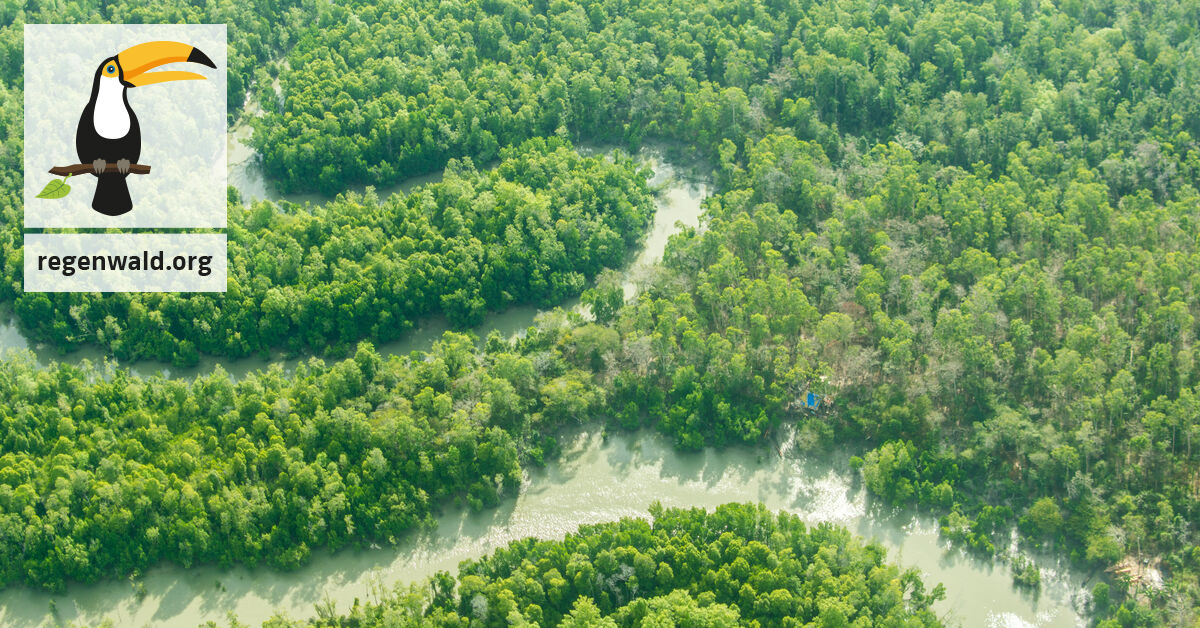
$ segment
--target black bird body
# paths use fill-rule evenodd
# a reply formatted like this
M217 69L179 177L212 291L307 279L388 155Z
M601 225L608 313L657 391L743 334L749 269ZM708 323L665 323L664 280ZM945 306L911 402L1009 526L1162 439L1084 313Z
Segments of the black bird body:
M141 148L141 134L138 119L129 104L127 94L119 76L112 78L113 86L102 89L105 67L115 63L115 59L108 59L97 69L89 102L83 110L76 132L76 150L81 163L93 163L100 159L111 165L125 159L130 163L137 163ZM106 215L117 216L126 213L133 208L126 180L128 173L92 173L98 180L92 204L93 209ZM105 137L102 132L104 124L98 129L96 115L98 105L103 116L121 115L118 108L122 108L128 119L126 132L118 137ZM116 122L111 122L109 126L122 126ZM119 103L108 101L119 98Z

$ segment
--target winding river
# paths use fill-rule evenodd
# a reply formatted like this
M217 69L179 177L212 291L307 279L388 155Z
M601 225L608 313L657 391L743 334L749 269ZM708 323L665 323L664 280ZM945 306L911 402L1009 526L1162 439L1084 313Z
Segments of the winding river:
M625 516L645 516L654 500L668 506L711 507L731 501L761 501L771 508L793 512L812 522L832 521L887 547L890 560L921 570L929 584L945 583L948 597L934 607L948 622L969 626L1085 626L1081 612L1091 583L1050 556L1032 556L1042 570L1042 591L1036 595L1015 589L1007 566L965 555L939 541L934 519L905 511L883 511L873 508L841 453L825 459L794 455L785 437L781 448L707 450L700 453L678 453L662 435L646 432L605 437L595 431L582 430L566 436L563 457L544 468L528 471L518 495L482 512L447 507L433 531L412 534L393 547L315 553L307 565L290 573L267 569L160 566L147 571L138 582L111 581L93 585L71 585L62 596L15 587L0 591L0 626L29 627L69 622L94 623L109 619L119 626L186 626L211 621L226 625L228 612L255 626L278 612L297 619L314 615L314 604L330 602L343 613L358 599L369 601L396 582L414 582L522 537L557 538L584 524L610 521ZM662 150L648 149L638 154L656 170L652 183L662 188L654 224L635 260L624 272L627 295L634 292L647 267L660 259L669 237L683 225L697 226L708 184L665 162ZM235 127L230 152L230 181L248 198L280 198L263 182L252 152L240 147ZM43 365L53 360L100 360L98 352L83 351L63 357L27 343L11 321L0 326L0 349L31 349ZM448 327L443 319L428 319L402 340L378 347L384 355L428 348ZM481 337L494 328L508 335L522 333L540 312L534 307L522 307L491 315L476 331ZM188 370L147 362L128 365L136 374L184 377L211 370L219 361L208 359ZM220 363L234 378L264 367L268 361L254 358ZM382 196L439 178L435 175L379 191ZM286 196L293 201L321 201L320 196ZM291 369L295 360L278 360Z
M622 270L626 294L632 295L648 269L661 258L670 236L679 232L680 225L698 227L702 211L701 203L709 194L709 184L701 175L666 161L666 150L661 147L649 147L638 153L638 157L654 170L650 185L658 190L654 220L632 263ZM332 198L313 194L279 194L265 182L256 154L238 140L245 137L247 127L239 125L231 129L229 147L229 184L237 187L246 203L256 200L284 200L297 203L323 203ZM277 355L269 359L250 357L233 360L203 356L196 366L181 368L149 359L121 365L140 376L190 377L211 372L218 364L236 380L249 373L267 368L271 363L281 363L288 372L299 362L306 359ZM45 367L53 361L79 363L86 360L98 365L105 360L104 352L94 347L86 347L66 355L38 343L31 343L24 337L10 312L0 317L0 353L14 349L32 351L39 366ZM400 339L376 346L381 355L406 355L415 350L427 350L451 327L445 317L433 316L422 320ZM523 333L544 310L530 305L522 305L489 314L481 324L471 330L482 340L492 330L498 330L507 337ZM438 172L409 179L397 185L376 189L380 198L407 192L422 184L440 181L442 175ZM577 307L578 298L559 305L569 308ZM594 147L581 147L580 152L587 153L601 150ZM355 191L362 192L365 188L356 186Z
M923 571L929 584L945 583L948 597L934 607L948 621L966 626L1076 626L1084 623L1074 607L1086 597L1083 578L1046 557L1035 557L1043 571L1043 589L1037 598L1013 588L1009 569L946 547L938 538L936 521L904 511L875 512L845 463L846 455L817 459L739 447L685 454L676 452L663 436L648 432L603 437L592 430L567 436L562 459L527 473L519 495L483 512L447 508L433 532L413 534L394 547L315 553L310 563L296 571L280 572L265 568L157 567L145 573L141 593L125 580L71 588L65 596L11 589L0 593L0 624L19 628L49 624L51 601L61 621L97 622L107 617L120 626L185 626L213 620L223 625L229 610L242 621L255 625L279 612L294 618L312 616L315 604L330 600L344 613L356 599L369 600L393 583L418 581L440 570L453 571L460 561L484 554L515 539L526 537L557 538L584 524L610 521L625 516L647 516L648 507L656 500L667 506L712 507L731 501L763 501L769 508L794 512L811 522L832 521L887 547L889 559Z

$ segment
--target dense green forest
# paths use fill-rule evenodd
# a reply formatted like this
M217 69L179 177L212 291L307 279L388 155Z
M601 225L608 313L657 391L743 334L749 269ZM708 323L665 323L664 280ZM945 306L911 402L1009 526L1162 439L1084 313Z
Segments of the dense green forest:
M826 524L808 529L795 515L770 513L761 506L728 504L713 511L651 508L652 520L632 519L581 527L578 532L556 541L520 540L481 559L463 562L456 578L443 573L419 585L398 587L387 600L357 606L341 617L328 612L306 623L273 618L264 625L275 628L306 626L513 626L620 627L682 626L709 628L741 626L878 626L909 627L942 625L928 606L941 597L941 585L928 593L917 570L902 571L885 561L885 550L876 545L861 545L847 530Z
M482 351L453 334L428 356L381 361L365 346L349 361L229 384L221 374L191 382L141 381L119 370L104 378L67 366L40 372L20 356L3 366L0 535L5 581L49 585L116 575L182 553L186 560L296 564L308 549L389 537L419 524L439 498L458 496L485 506L509 490L521 467L554 454L551 428L595 417L628 427L655 426L686 447L762 441L795 422L801 449L849 441L865 448L857 460L868 488L883 501L927 507L942 516L945 534L986 555L1007 544L1008 529L1098 570L1129 557L1162 566L1165 588L1134 590L1118 578L1095 602L1099 621L1121 626L1193 623L1200 598L1200 407L1194 342L1198 328L1200 121L1200 6L1184 1L1072 0L1056 3L1007 0L678 2L461 1L327 4L258 2L96 8L86 2L4 8L2 122L4 295L25 317L27 333L62 346L95 341L119 353L188 359L193 351L240 355L273 345L315 350L388 336L373 320L285 338L294 319L232 343L193 323L201 298L182 296L144 303L151 325L108 332L79 308L20 293L20 22L42 20L229 21L232 82L262 105L254 139L268 170L285 188L335 190L351 182L387 183L464 157L478 164L516 159L568 164L557 188L522 180L520 169L485 173L460 165L461 199L495 201L486 191L510 183L554 199L576 179L616 179L624 199L578 212L588 225L613 220L615 237L559 241L595 263L523 295L497 295L486 288L399 308L395 321L446 310L465 323L512 300L551 300L587 286L579 280L621 260L588 247L636 238L649 210L643 175L629 161L582 160L564 141L671 139L714 162L719 192L707 203L704 227L674 237L649 288L625 307L610 276L586 292L596 323L553 316L516 344L492 337ZM318 208L231 205L231 225L303 224L311 216L342 216L345 242L329 245L344 257L359 238L400 249L404 224L356 231L358 223L444 219L432 188L403 200L346 199ZM259 270L250 254L231 261L248 280L213 317L258 316L270 299L322 293L338 273ZM818 418L801 413L795 401L810 386L837 395L835 410ZM509 148L545 135L561 138L513 153ZM324 325L329 309L296 307Z
M366 538L389 541L429 520L431 506L449 496L462 496L476 507L495 505L502 494L513 494L520 480L519 457L540 457L539 442L554 450L553 439L533 437L537 430L564 424L597 400L577 393L584 376L558 363L555 375L539 372L530 358L500 346L481 357L468 337L449 334L430 354L384 362L369 346L360 347L353 358L328 367L316 360L287 378L276 368L233 384L222 369L193 381L132 378L127 371L110 368L104 373L62 365L43 371L18 356L0 363L3 436L0 474L0 583L24 582L60 590L67 579L87 581L124 574L168 558L186 565L207 562L294 566L307 560L311 548L361 545Z
M497 167L482 173L468 159L449 163L442 181L387 199L351 194L319 207L300 207L287 202L229 203L229 285L226 294L24 294L14 304L23 328L63 349L96 342L121 359L151 358L183 365L195 364L200 352L238 357L282 347L291 351L346 353L363 336L385 341L402 335L420 317L443 312L453 324L465 327L479 323L484 313L518 303L554 304L576 294L602 269L620 266L651 220L654 208L645 173L627 158L580 157L564 139L536 139L503 150Z

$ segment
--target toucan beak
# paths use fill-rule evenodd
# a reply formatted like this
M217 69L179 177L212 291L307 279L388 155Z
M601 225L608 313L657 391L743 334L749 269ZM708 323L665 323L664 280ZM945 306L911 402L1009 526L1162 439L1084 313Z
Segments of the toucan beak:
M175 80L204 80L205 76L191 72L177 71L165 71L146 74L147 71L166 64L178 62L190 62L202 64L212 68L216 67L212 60L200 50L190 45L178 42L166 41L154 41L136 45L119 53L117 59L123 71L123 80L131 86L139 86Z

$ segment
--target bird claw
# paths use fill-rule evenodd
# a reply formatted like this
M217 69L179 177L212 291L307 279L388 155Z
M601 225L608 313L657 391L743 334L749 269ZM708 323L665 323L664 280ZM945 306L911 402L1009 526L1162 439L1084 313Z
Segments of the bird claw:
M117 162L117 168L119 173L124 174L128 174L130 169L131 163L128 159L119 159Z
M97 159L92 162L93 169L97 175L98 175L103 173L107 165L104 159Z

